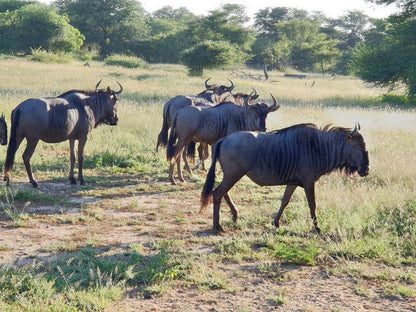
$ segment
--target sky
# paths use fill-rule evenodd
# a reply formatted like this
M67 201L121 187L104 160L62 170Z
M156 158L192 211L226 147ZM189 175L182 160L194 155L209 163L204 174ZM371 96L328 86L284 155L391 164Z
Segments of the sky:
M288 7L306 10L307 12L322 11L325 16L335 18L345 14L349 11L356 10L362 11L368 16L376 18L383 18L388 16L397 11L395 5L386 6L376 5L365 0L346 0L342 1L336 0L208 0L143 0L139 1L146 11L151 13L165 6L170 6L175 9L185 6L188 10L197 15L206 15L211 11L220 8L222 4L230 3L233 4L240 4L245 6L246 12L250 18L253 18L255 13L262 9L269 7ZM50 3L52 0L37 0L44 3Z
M212 0L206 1L202 0L142 0L141 3L143 8L148 12L152 12L168 5L174 8L185 7L190 11L198 15L206 15L210 11L220 8L222 4L228 3L245 5L247 14L253 19L255 13L262 9L269 7L288 7L306 10L310 12L317 11L322 11L326 16L335 18L340 16L351 10L359 10L371 17L380 18L386 17L397 11L394 5L387 6L376 5L364 0L348 0L344 1L334 0Z

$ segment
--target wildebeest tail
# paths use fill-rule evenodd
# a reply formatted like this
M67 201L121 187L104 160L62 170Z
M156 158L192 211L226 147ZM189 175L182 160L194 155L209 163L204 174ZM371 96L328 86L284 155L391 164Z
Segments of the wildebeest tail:
M175 130L173 126L170 132L169 139L167 145L167 160L170 161L174 158L176 149L175 144L177 139L177 135Z
M168 102L165 107L163 113L163 121L161 130L158 136L156 148L156 152L158 152L158 149L160 145L163 146L167 146L168 140L168 132L169 128L168 121L168 115L169 111L170 103Z
M187 149L187 154L186 152L187 157L191 159L193 162L195 158L195 149L196 143L193 141L192 141L188 144Z
M212 157L212 161L211 166L207 174L206 180L201 195L201 205L200 212L204 211L207 207L210 202L211 202L213 189L215 181L215 168L217 160L219 155L222 142L222 140L219 140L215 145Z
M5 163L5 170L4 168L5 173L7 173L12 170L16 151L17 151L18 145L17 147L16 132L18 126L20 114L20 110L18 109L12 112L11 117L12 115L11 122L11 131L9 143L7 150L7 153Z

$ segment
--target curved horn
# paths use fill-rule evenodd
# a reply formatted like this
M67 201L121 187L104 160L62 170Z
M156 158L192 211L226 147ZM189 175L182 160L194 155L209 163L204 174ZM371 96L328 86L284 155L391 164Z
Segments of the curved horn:
M359 132L357 131L361 129L361 128L359 123L357 122L356 121L355 126L353 130L349 132L349 136L353 136Z
M231 84L230 88L229 86L228 88L230 92L234 89L234 85L232 81L229 79L228 80Z
M253 99L257 99L259 95L258 95L256 90L252 87L253 91L254 92L250 93L250 97Z
M206 90L208 90L212 88L213 86L214 85L209 85L208 82L212 77L211 77L205 80L205 86Z
M118 91L113 91L114 94L120 94L123 90L123 88L121 84L119 83L121 82L116 81L120 87L120 90Z
M269 106L269 111L273 111L277 110L280 106L280 104L279 106L275 97L274 97L272 93L270 93L271 96L273 100L273 104Z
M0 118L4 119L5 117L4 113L3 112Z
M103 79L99 80L95 87L95 91L99 90L98 89L98 87L102 81L102 80Z

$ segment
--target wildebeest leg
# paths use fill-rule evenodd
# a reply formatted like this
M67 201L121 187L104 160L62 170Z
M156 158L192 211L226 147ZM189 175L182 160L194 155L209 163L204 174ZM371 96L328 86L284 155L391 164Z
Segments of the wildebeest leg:
M76 180L74 176L74 173L75 159L76 161L74 148L75 146L75 140L73 139L69 139L70 153L70 171L69 180L71 184L76 184Z
M220 218L220 206L222 197L225 197L226 201L230 208L232 212L233 216L233 221L235 222L237 218L237 210L229 195L228 196L228 192L234 185L234 184L244 176L244 174L237 177L230 179L224 172L224 176L223 180L213 192L213 203L214 207L213 212L213 229L218 232L224 232L224 231L219 222Z
M180 165L180 159L185 147L187 144L182 143L185 142L179 140L175 147L175 152L174 156L170 161L169 180L170 180L172 185L176 185L177 184L174 177L174 166L176 160L178 175L181 182L185 182L184 177L183 179L182 169Z
M182 152L177 155L176 160L177 165L178 177L181 182L186 182L183 176L182 168L180 162L181 164L181 159L183 155L184 157L186 166L189 168L189 166L186 160L186 152L184 149Z
M206 171L205 165L204 162L208 157L209 156L208 151L208 144L204 143L201 142L198 147L198 152L199 160L195 167L193 168L194 170L199 169L199 168L202 164L202 170Z
M178 154L178 149L175 148L176 150L174 157L170 160L169 169L169 179L172 185L177 185L177 183L174 177L174 173L175 161L177 165L177 170L179 174L180 168L180 158L178 162L178 156L182 154L182 149L181 149Z
M315 230L319 233L321 233L321 231L318 225L315 212L316 207L315 194L315 186L313 182L312 184L304 185L305 192L310 210L310 212L313 223Z
M227 191L227 193L224 194L224 198L226 201L231 210L233 217L233 221L236 222L237 220L238 215L238 211L235 206L235 205L230 196Z
M184 166L185 170L189 173L192 173L187 157L187 152L185 148L182 153L182 154L181 158L182 157L184 161Z
M288 204L293 194L297 187L296 185L287 185L282 199L280 208L276 217L275 216L274 224L278 229L281 216L284 210Z
M79 180L81 185L85 185L86 184L83 177L83 161L84 155L83 157L84 152L84 148L87 140L87 136L84 137L79 139L78 140L78 180Z
M35 189L38 185L35 179L34 179L30 164L30 160L37 145L39 141L39 139L34 139L26 138L27 140L27 145L25 150L22 156L30 182Z

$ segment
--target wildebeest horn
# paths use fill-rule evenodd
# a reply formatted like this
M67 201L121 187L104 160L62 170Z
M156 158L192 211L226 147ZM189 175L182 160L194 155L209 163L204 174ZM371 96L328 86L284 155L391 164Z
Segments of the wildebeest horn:
M270 94L273 100L273 104L268 107L268 111L271 112L278 110L280 107L281 106L277 104L277 100L276 99L271 92Z
M271 96L273 100L273 105L272 103L271 107L277 106L277 101L275 97L274 97L272 93L270 93Z
M253 99L257 99L259 95L258 95L256 90L252 87L253 91L254 92L250 93L250 98Z
M229 79L228 80L231 84L230 88L229 86L228 88L230 92L234 89L234 85L232 81Z
M358 133L358 130L362 129L361 128L359 123L357 122L356 121L355 126L353 130L349 132L349 136L351 136L351 137Z
M0 118L3 119L5 118L5 116L3 112Z
M95 91L97 91L99 86L102 81L102 80L103 79L99 80L95 87Z
M120 86L120 90L118 91L113 91L114 94L120 94L123 90L123 88L119 81L117 81L118 85Z
M213 86L208 84L208 82L211 78L211 77L205 80L205 86L207 90L211 89Z

